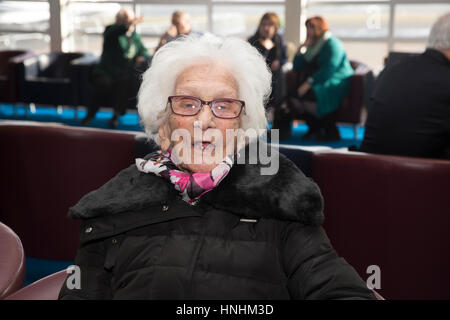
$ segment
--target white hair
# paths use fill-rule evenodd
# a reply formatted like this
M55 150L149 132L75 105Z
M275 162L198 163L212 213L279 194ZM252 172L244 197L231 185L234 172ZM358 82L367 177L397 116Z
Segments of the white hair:
M143 80L139 91L137 108L147 135L159 145L160 141L158 133L158 127L167 120L169 113L166 109L168 97L174 94L176 80L180 73L188 67L209 62L225 66L235 78L239 87L239 99L245 100L245 108L242 114L240 127L244 130L251 129L267 129L267 121L264 107L270 94L271 88L271 74L262 55L246 41L236 38L219 38L210 34L201 36L195 35L184 36L179 39L170 42L163 46L153 57L150 68L143 75Z
M446 50L450 49L450 12L449 12L439 18L433 25L430 32L427 43L427 47L432 49L441 50Z

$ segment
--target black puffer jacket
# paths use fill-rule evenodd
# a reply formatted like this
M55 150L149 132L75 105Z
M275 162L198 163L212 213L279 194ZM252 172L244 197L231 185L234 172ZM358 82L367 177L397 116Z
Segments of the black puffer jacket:
M81 289L69 289L63 284L59 298L64 299L343 299L375 299L372 293L350 265L336 255L321 225L323 202L319 189L312 181L304 176L292 162L280 155L280 166L278 174L271 176L260 176L261 165L235 164L231 171L218 187L203 196L197 205L192 206L181 200L179 194L169 182L152 174L140 173L133 164L99 189L86 195L69 212L70 217L83 219L79 248L75 262L81 269Z

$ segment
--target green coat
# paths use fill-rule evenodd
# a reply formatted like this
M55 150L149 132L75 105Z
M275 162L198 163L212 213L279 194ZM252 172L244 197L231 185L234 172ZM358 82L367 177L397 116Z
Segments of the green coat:
M312 76L313 81L312 86L317 99L317 111L319 118L338 109L343 99L349 92L351 83L350 78L354 73L346 54L341 41L335 37L331 37L324 44L317 56L319 68ZM293 69L298 72L304 70L307 63L302 54L295 56L293 63Z
M127 29L124 25L114 24L113 25L107 26L103 35L104 40L103 45L103 50L100 62L95 71L96 73L100 73L104 72L113 77L119 77L128 71L128 68L133 66L136 57L141 56L148 58L150 57L148 52L141 40L141 37L134 31L128 39L126 36Z

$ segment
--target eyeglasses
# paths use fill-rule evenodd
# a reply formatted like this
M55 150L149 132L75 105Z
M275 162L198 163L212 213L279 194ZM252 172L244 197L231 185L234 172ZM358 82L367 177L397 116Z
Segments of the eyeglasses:
M209 105L210 108L215 117L219 118L228 119L233 119L239 117L246 102L240 100L228 98L222 98L216 99L209 101L205 101L196 97L181 95L176 96L169 96L168 101L174 114L185 116L193 116L198 114L201 110L204 105Z

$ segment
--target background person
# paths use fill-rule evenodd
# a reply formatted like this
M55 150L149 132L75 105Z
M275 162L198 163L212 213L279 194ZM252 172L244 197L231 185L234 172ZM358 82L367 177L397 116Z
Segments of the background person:
M280 20L276 13L268 12L263 15L261 19L255 34L248 39L249 43L253 45L264 57L272 73L272 90L269 101L269 105L273 107L280 102L283 94L283 88L282 67L287 61L286 47L282 36L277 33L280 27Z
M291 116L295 118L295 114L300 114L306 121L309 128L307 134L302 138L328 141L341 139L332 113L337 110L345 96L350 92L350 78L354 73L341 41L332 35L325 19L319 16L308 18L305 24L307 29L307 39L299 48L298 52L293 61L293 69L297 74L297 82L291 87L287 88L288 94L287 108L291 112Z
M147 134L161 147L119 174L100 188L83 197L70 211L70 217L84 220L75 264L80 267L81 289L70 289L64 284L59 297L63 299L376 299L373 294L351 266L334 251L321 225L323 218L323 199L317 185L304 175L291 161L279 154L279 172L269 176L261 175L262 163L249 164L249 146L226 153L227 146L235 146L236 141L225 134L228 129L265 129L267 125L264 106L265 97L269 94L271 77L263 58L248 42L235 38L223 39L189 36L168 43L154 56L151 67L145 72L139 94L138 110ZM180 128L195 138L187 144L193 158L180 160L172 151L185 141L170 138ZM225 141L222 145L224 158L209 162L221 146L207 136L213 131L220 132ZM202 130L202 138L196 138L193 134L196 127ZM196 153L201 156L199 163L192 161Z
M82 120L82 124L88 124L95 116L100 107L105 104L106 101L111 100L114 110L113 116L109 121L109 127L114 128L117 126L118 118L125 113L127 108L136 97L138 82L138 71L146 68L150 56L140 37L135 30L135 24L142 22L143 18L136 18L131 10L122 9L116 14L115 23L106 27L103 36L103 48L100 62L95 68L93 72L92 79L94 89L92 101L88 108L87 116Z
M156 46L155 52L164 45L169 42L174 40L183 35L188 35L192 33L191 24L191 20L189 14L184 11L175 11L172 15L171 21L171 25L165 33L161 36L160 41L157 47ZM199 34L197 31L193 33Z
M450 159L450 12L436 21L432 27L428 38L426 52L416 57L406 58L384 69L378 77L372 97L365 127L365 132L360 151L371 153L387 154L418 157Z

